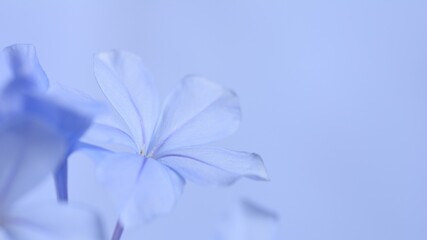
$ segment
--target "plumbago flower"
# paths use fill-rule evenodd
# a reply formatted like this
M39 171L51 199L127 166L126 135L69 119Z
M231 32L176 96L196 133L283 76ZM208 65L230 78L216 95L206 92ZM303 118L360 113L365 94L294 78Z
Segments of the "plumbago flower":
M29 201L24 197L56 169L68 152L69 147L76 141L78 135L89 127L91 120L77 113L52 102L44 97L39 96L35 91L35 86L27 74L27 69L16 68L12 70L22 76L18 79L14 79L8 83L1 82L4 87L0 92L0 151L1 155L0 166L0 240L55 240L59 239L72 240L78 239L87 240L104 239L99 219L95 214L84 209L55 202L39 202Z
M217 185L229 185L243 177L259 180L267 180L267 176L261 157L255 153L240 152L203 145L223 138L231 134L238 128L241 113L238 99L235 93L201 77L187 76L181 83L167 98L161 110L156 89L139 57L127 52L117 51L101 52L95 59L95 74L100 87L114 110L114 117L103 121L99 120L86 137L87 141L106 147L115 153L98 152L97 158L99 166L98 177L105 185L117 205L120 221L125 227L144 221L149 221L158 215L167 213L172 209L187 180L200 184Z
M5 48L1 53L2 61L6 61L2 65L2 84L7 83L9 79L12 85L26 85L26 91L43 95L47 95L56 101L66 106L74 109L75 106L79 106L79 111L88 116L93 116L94 112L97 112L98 104L79 93L63 87L58 82L50 82L45 72L42 68L37 57L36 51L34 46L27 44L16 44ZM58 199L68 201L67 175L67 157L79 146L81 146L77 140L82 136L87 128L76 129L76 130L70 137L67 153L55 173L55 181Z

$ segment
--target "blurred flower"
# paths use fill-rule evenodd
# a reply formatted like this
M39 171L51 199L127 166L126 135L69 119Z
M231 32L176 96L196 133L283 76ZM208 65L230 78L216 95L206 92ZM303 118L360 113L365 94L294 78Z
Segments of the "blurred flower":
M171 210L182 191L186 180L201 184L218 185L228 185L243 177L259 180L267 180L267 175L261 157L254 153L240 152L205 145L230 135L238 128L241 114L238 99L235 93L201 77L189 76L168 96L161 111L157 91L140 58L130 53L118 51L102 52L95 59L95 73L100 87L113 108L113 118L99 120L86 137L87 141L109 148L114 153L96 152L99 165L98 177L110 192L117 205L121 221L125 226L137 223L142 220L148 221L160 214L165 214Z
M18 85L25 86L26 90L30 92L35 92L42 93L47 91L49 87L49 81L38 60L34 46L26 44L17 44L4 48L2 52L1 51L2 63L1 69L2 71L2 77L1 81L3 86L8 85L13 86Z
M216 238L216 240L278 240L279 220L277 214L258 205L248 200L243 200L233 207L232 211L228 214L227 218L221 221L220 229Z
M28 44L16 44L5 48L1 53L3 63L0 67L2 71L1 79L2 85L7 84L5 91L19 96L24 93L29 94L47 95L56 102L71 109L78 107L78 111L82 113L81 121L73 122L65 122L62 124L68 124L75 127L74 131L67 136L68 145L67 153L58 168L55 174L55 181L59 200L68 200L67 175L67 158L76 148L79 144L78 140L84 133L91 123L91 118L100 106L96 103L78 92L65 88L56 82L50 82L47 77L38 60L35 47ZM70 121L67 118L63 121Z
M57 121L51 126L60 130L64 128L69 130L64 137L67 142L68 151L75 145L91 124L92 120L90 115L78 112L69 106L63 105L59 97L53 97L48 93L49 85L49 81L39 63L36 54L35 49L32 45L19 44L6 47L1 54L2 60L10 65L0 69L10 70L7 74L2 73L0 80L3 86L2 97L3 102L0 109L10 109L13 105L19 111L28 106L41 107L36 104L46 105L50 104L50 108L38 108L35 110L30 108L24 110L29 111L51 121ZM64 112L66 111L74 114L66 115L60 115L59 112ZM27 103L35 100L32 104ZM71 98L73 96L66 96Z
M13 240L51 240L63 239L70 240L79 239L84 240L103 239L100 221L96 215L83 209L56 203L22 201L26 195L55 170L67 154L70 147L89 126L90 120L68 109L54 103L45 97L37 94L36 88L31 79L32 75L27 75L27 69L22 70L18 67L13 69L18 77L5 84L0 93L0 150L1 154L0 167L0 239Z

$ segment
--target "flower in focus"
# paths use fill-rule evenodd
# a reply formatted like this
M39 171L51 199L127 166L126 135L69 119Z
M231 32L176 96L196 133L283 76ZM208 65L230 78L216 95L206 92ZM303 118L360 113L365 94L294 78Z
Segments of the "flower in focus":
M70 147L78 139L77 135L85 131L89 126L91 120L75 112L54 103L45 97L37 94L37 92L23 71L22 77L5 84L0 93L0 150L1 155L0 164L0 239L11 240L55 240L59 239L72 240L78 239L85 240L103 239L101 226L97 215L84 209L52 202L45 202L23 201L28 193L51 174L58 166L67 154Z
M217 185L229 185L243 177L259 180L268 179L261 157L253 153L241 152L205 145L224 138L236 131L239 125L241 112L237 96L234 92L208 80L195 76L188 76L181 83L167 98L162 108L160 108L158 93L142 63L140 58L130 53L119 51L101 52L95 59L95 72L98 83L113 109L112 118L98 119L86 136L86 141L105 147L114 153L97 152L95 156L99 165L98 178L103 182L113 198L120 215L120 220L124 226L135 224L142 220L148 221L160 214L165 214L172 209L187 180L200 184Z
M279 220L277 214L258 205L248 200L243 200L233 207L230 213L228 214L226 219L222 220L217 236L215 240L278 240Z

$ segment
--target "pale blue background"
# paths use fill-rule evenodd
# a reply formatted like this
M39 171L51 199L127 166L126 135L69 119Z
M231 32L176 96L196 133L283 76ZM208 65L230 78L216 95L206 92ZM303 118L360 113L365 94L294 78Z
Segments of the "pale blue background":
M51 79L100 95L92 72L92 53L112 48L131 50L141 55L157 80L163 96L187 73L200 73L235 90L240 94L245 119L238 133L220 144L237 149L256 151L263 156L272 180L269 184L244 180L228 189L206 188L189 184L174 213L146 227L128 232L125 239L208 239L223 213L240 197L248 197L271 209L275 209L281 217L281 239L300 240L379 240L427 240L427 1L363 1L239 0L123 1L31 1L2 1L0 5L0 47L15 43L32 43L37 47L41 61ZM72 167L72 200L86 203L105 211L106 222L111 228L114 223L114 214L108 213L111 203L105 200L105 193L98 189L93 179L93 165L85 159L76 157Z

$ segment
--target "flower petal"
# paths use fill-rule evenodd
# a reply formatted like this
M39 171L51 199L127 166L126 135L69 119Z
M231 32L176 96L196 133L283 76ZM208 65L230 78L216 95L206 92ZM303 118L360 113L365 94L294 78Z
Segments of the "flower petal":
M0 146L2 155L2 159L0 169L0 204L9 204L25 193L53 171L72 149L75 144L91 123L91 120L63 107L51 102L47 99L24 95L22 98L22 106L2 116L1 127ZM11 101L4 103L13 105L15 102Z
M198 147L193 147L177 149L163 154L159 159L159 161L175 170L186 179L200 184L219 185L228 185L233 183L240 178L245 177L257 180L269 180L262 160L258 154L233 151L221 148L207 147Z
M120 121L120 119L114 119L116 112L109 106L104 105L88 96L76 90L64 86L58 83L53 83L48 90L48 96L63 105L71 109L78 107L79 112L87 116L95 117L94 122L82 138L82 141L103 147L109 146L120 145L137 149L136 144L132 138L125 124Z
M26 81L30 82L33 90L43 92L47 90L49 86L49 81L44 71L40 65L37 56L36 51L34 46L25 44L17 44L8 47L4 49L2 53L3 55L9 63L10 68L11 72L8 80L22 81Z
M131 151L135 153L139 153L138 152L136 144L131 137L125 132L121 129L104 124L97 123L93 123L92 125L81 139L81 141L87 143L95 145L107 149L122 150L126 152Z
M7 122L3 123L0 130L0 151L2 155L0 163L0 208L8 206L48 176L64 158L68 150L68 145L64 137L45 122L39 119L25 116L15 117Z
M131 196L137 182L139 172L143 163L143 158L135 154L123 153L109 153L105 152L102 155L103 159L96 162L97 164L97 178L105 187L114 203L119 214L123 209L126 203Z
M133 226L144 222L148 222L154 219L158 216L167 214L173 209L179 196L181 195L185 183L184 179L175 172L154 159L146 159L146 162L140 174L137 185L132 196L127 203L125 208L122 213L120 219L124 226Z
M73 153L82 154L89 158L97 165L103 162L107 159L108 159L110 155L115 153L111 151L102 147L79 141L76 145Z
M63 85L54 81L50 86L46 94L57 103L68 108L77 110L83 114L89 116L94 117L98 115L107 111L108 110L107 106L106 106L92 98L79 91Z
M110 155L110 158L100 163L97 174L98 178L108 191L115 204L122 223L126 227L133 226L145 221L149 221L157 216L164 214L172 210L177 198L181 194L185 181L172 170L155 160L142 157L135 154L128 154L118 153Z
M91 124L92 120L91 117L81 114L63 106L52 102L52 100L48 98L42 97L36 97L28 96L24 98L24 102L23 111L30 115L41 119L50 125L50 127L61 133L64 138L68 141L70 148L76 144L80 137L84 134Z
M53 203L51 204L40 204L28 206L20 206L8 210L5 225L5 229L11 239L18 240L56 240L60 239L67 240L104 240L105 238L101 222L97 215L90 211L70 205L65 205Z
M9 234L5 229L0 228L0 239L5 240L13 240Z
M140 58L130 53L121 51L111 51L98 54L95 59L95 72L98 83L106 97L127 125L135 140L141 149L145 149L149 142L155 126L159 109L158 94Z
M161 120L156 130L154 140L150 148L150 152L154 152L154 156L162 152L177 148L203 144L221 139L231 134L238 128L240 121L240 108L237 96L233 91L224 88L210 81L199 77L192 76L184 79L181 85L170 94L165 104Z

